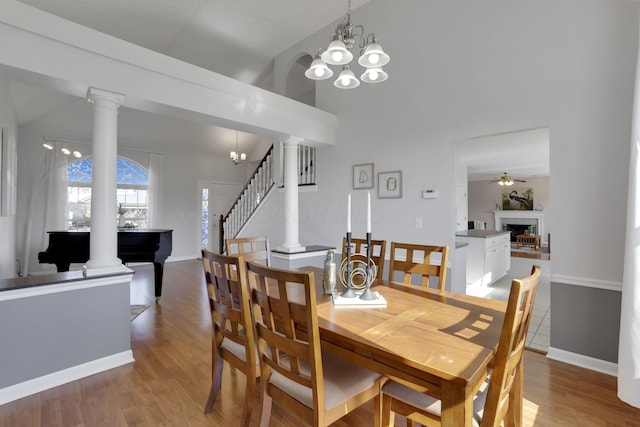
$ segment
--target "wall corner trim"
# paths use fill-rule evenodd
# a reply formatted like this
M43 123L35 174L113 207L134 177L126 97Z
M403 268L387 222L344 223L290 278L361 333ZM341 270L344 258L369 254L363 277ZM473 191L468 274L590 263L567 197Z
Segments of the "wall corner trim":
M577 366L605 374L617 377L618 365L614 363L567 351L551 347L548 348L547 358Z

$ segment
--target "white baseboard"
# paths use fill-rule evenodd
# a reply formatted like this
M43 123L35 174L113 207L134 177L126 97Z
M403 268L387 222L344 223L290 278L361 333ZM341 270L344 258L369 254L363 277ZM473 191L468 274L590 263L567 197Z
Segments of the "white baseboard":
M551 347L548 348L547 358L588 369L598 372L617 377L618 365L614 363L597 359L587 356L558 349Z
M190 260L199 259L201 256L199 252L197 255L190 255L177 257L169 256L166 261L167 263L183 261Z
M0 389L0 405L55 387L86 377L123 365L134 362L132 350L128 350L123 352L89 362L49 374Z

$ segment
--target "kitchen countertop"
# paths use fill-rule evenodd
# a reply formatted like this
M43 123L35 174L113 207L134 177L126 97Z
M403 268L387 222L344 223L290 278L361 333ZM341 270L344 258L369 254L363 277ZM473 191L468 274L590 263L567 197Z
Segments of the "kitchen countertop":
M505 234L509 234L511 231L489 230L482 230L475 229L471 230L460 231L456 233L456 237L462 237L483 238L489 238Z

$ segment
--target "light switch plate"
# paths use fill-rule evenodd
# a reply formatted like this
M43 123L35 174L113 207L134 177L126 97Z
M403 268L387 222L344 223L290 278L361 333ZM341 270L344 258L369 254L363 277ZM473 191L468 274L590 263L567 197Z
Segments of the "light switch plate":
M422 191L422 198L425 199L431 199L436 198L438 197L438 193L436 189L428 189Z

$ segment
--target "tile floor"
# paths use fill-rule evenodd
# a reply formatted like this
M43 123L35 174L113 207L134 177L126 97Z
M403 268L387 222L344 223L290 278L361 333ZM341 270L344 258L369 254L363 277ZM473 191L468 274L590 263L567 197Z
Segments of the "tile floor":
M467 294L502 300L507 300L512 278L524 277L530 274L531 268L533 264L541 265L542 273L541 278L536 295L531 322L527 338L527 346L532 349L546 353L550 344L550 265L551 261L546 260L511 257L511 268L506 276L489 286L467 286Z

